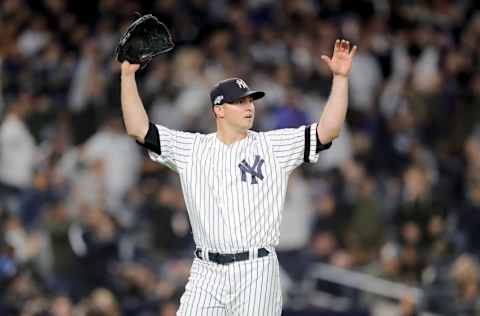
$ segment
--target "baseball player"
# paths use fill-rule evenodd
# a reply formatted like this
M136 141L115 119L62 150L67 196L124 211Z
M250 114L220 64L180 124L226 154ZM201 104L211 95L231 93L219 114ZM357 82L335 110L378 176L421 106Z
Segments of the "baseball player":
M217 128L215 133L205 134L178 131L150 122L137 90L135 74L139 67L126 61L122 62L121 81L121 103L127 133L147 148L151 159L169 166L179 174L196 246L191 272L176 315L281 315L282 305L279 268L275 248L278 242L281 214L290 173L303 163L312 163L317 161L320 151L329 148L333 139L338 136L346 116L348 96L348 77L356 47L350 48L349 41L337 40L331 58L325 55L321 57L333 74L331 93L318 122L310 125L264 132L251 131L255 115L254 101L263 97L265 92L251 90L244 80L237 78L227 79L216 84L211 91L210 95Z

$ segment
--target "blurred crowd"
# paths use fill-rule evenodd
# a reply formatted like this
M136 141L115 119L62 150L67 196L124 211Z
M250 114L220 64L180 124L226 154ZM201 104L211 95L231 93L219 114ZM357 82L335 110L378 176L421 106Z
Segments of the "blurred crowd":
M176 47L173 52L155 59L137 77L142 98L152 121L175 129L209 133L215 129L207 92L216 81L233 76L243 77L251 86L268 92L266 98L256 104L256 130L292 127L316 121L329 94L331 75L319 56L331 53L335 38L344 37L359 47L350 78L350 105L346 125L330 150L322 153L319 164L302 167L292 174L277 251L286 277L286 308L289 293L309 275L308 271L318 262L363 272L423 289L425 294L421 301L412 303L407 295L400 305L402 316L412 316L424 310L444 315L480 315L479 285L480 225L480 78L480 7L475 0L359 0L353 1L331 0L178 0L137 1L115 0L81 1L46 0L2 0L0 7L0 225L0 315L47 315L52 316L93 315L174 315L189 272L194 246L178 179L170 170L147 159L144 150L126 135L120 115L119 64L113 59L116 42L137 13L153 13L172 30ZM346 297L349 310L365 310L367 302L350 291L318 282L317 291Z

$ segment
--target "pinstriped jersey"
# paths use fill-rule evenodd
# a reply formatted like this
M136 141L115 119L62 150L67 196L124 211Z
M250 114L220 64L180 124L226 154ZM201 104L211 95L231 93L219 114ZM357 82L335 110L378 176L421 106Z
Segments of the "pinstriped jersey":
M273 247L278 244L281 215L287 189L288 177L293 170L304 162L317 162L319 149L328 148L330 144L323 146L317 140L315 124L293 128L261 132L248 131L246 138L231 144L224 144L218 138L216 133L207 134L193 133L172 130L160 125L150 125L156 127L160 142L160 150L156 152L150 149L149 154L151 159L168 166L179 174L182 188L193 232L194 241L199 248L225 253L233 253L259 247Z

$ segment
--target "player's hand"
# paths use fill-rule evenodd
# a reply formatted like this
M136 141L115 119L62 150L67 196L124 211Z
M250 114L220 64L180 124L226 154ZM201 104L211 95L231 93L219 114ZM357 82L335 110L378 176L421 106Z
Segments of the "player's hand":
M350 45L349 41L337 39L335 43L333 54L331 58L325 55L322 55L321 58L328 66L334 75L344 76L348 76L351 70L352 64L352 60L357 50L357 46L353 46L350 50Z
M127 61L123 61L121 65L121 71L123 76L130 76L134 75L136 71L140 68L140 65L138 64L131 64Z

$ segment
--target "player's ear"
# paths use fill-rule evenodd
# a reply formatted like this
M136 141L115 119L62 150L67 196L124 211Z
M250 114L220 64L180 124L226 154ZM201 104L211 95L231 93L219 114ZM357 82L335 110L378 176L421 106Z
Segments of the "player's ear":
M223 118L224 116L224 110L223 106L217 105L216 105L213 107L213 111L216 118Z

